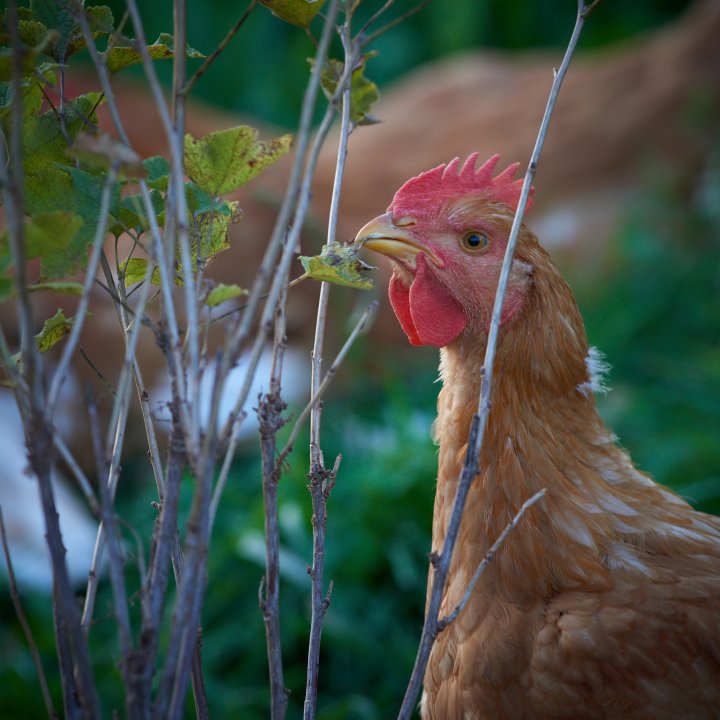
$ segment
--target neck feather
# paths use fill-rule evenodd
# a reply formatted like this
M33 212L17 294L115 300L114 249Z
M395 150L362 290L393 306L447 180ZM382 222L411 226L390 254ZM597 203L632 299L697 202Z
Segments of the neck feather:
M475 567L524 502L543 487L548 494L528 512L501 549L482 583L519 601L528 591L544 593L607 582L606 549L603 539L609 537L609 515L602 510L614 501L621 512L636 514L632 507L624 505L616 488L596 470L604 466L615 474L630 463L600 420L588 384L588 346L580 314L570 289L551 265L533 274L533 284L522 310L501 330L492 389L492 406L480 460L481 469L470 492L460 532L461 559L453 562L457 570ZM433 528L433 547L438 550L443 542L466 449L471 419L477 408L481 370L487 337L464 335L442 351L440 368L443 387L439 399L435 434L440 446L438 483ZM467 578L458 577L457 592L464 586Z

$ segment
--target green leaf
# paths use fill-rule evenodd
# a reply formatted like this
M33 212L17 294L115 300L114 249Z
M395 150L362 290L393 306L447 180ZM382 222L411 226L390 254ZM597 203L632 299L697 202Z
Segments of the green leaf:
M248 294L248 291L235 284L228 285L224 284L218 284L209 292L205 300L205 304L209 307L215 307L231 299Z
M53 33L53 40L46 49L46 53L58 62L63 63L71 56L85 48L86 44L82 31L69 8L68 3L55 0L33 0L31 7L32 17L25 20L45 27ZM114 23L112 12L108 6L93 6L83 8L91 34L95 37L112 32ZM35 27L27 30L36 36L41 28Z
M70 332L75 318L66 318L62 309L58 309L54 316L45 321L43 328L36 336L36 340L37 348L42 352L48 351Z
M148 260L143 258L129 257L120 265L120 271L124 278L126 287L144 281L147 276ZM152 284L156 285L160 285L160 277L159 268L155 267L151 280Z
M61 62L65 60L67 48L78 29L77 24L66 4L52 0L32 0L30 7L35 20L43 24L46 28L56 31L57 37L50 50L50 54L56 61Z
M74 241L84 223L82 218L69 211L55 211L46 213L38 213L25 223L24 230L26 259L41 258L41 276L49 278L57 278L69 274L75 263ZM0 248L7 248L8 239L6 231L0 238Z
M212 195L220 195L232 192L256 176L266 167L287 153L291 146L292 136L286 135L267 141L257 141L258 131L254 128L247 126L240 126L230 129L211 133L198 140L188 133L185 137L185 168L188 175L202 188Z
M30 292L46 291L50 291L58 293L81 296L83 292L83 284L78 282L66 281L54 281L50 282L46 282L36 283L27 287Z
M143 199L141 194L135 194L121 198L119 206L116 210L117 222L110 225L108 230L117 237L128 230L133 229L139 232L144 232L150 229L150 224L147 216ZM158 221L164 209L164 199L158 191L150 189L150 195L151 201Z
M55 80L55 71L59 66L54 63L42 63L35 68L32 78L24 78L21 84L21 90L23 106L23 119L39 114L44 99L41 83L54 84ZM10 127L7 121L12 111L14 101L12 85L8 83L0 83L0 116L6 135L10 135Z
M50 278L66 277L75 272L84 262L87 245L92 242L97 231L103 188L103 178L91 174L71 166L56 164L49 167L41 167L39 171L26 174L26 207L31 214L71 211L83 221L77 232L63 248L49 260L43 260L43 274ZM116 184L112 191L107 228L108 233L118 221L115 216L120 204L120 185ZM55 228L48 230L55 232Z
M267 7L274 14L281 19L289 23L303 27L307 27L312 20L319 11L324 3L324 0L260 0L261 4Z
M102 54L105 59L108 71L112 74L132 65L142 63L142 56L139 50L133 45L114 45ZM157 40L152 44L147 46L147 50L151 59L155 60L172 58L174 54L174 40L172 35L165 33L161 33ZM194 59L201 59L206 56L186 44L186 56Z
M362 273L374 268L355 258L359 247L354 245L344 246L339 243L334 243L323 248L319 256L300 256L299 259L309 277L317 280L360 289L369 289L373 287L373 280L362 275Z
M350 99L350 118L355 125L372 124L379 121L370 114L371 107L380 98L377 85L365 77L364 72L367 60L377 53L368 53L361 56L353 70L351 78ZM321 74L321 83L326 94L329 98L334 95L338 83L342 77L344 66L342 62L333 59L329 59Z
M53 111L48 111L42 115L29 117L24 120L22 134L22 145L25 173L39 175L42 183L42 177L47 167L58 163L67 164L67 140L60 128L59 122ZM79 96L65 103L65 129L71 140L74 140L81 131L95 123L95 109L102 99L101 93L94 92Z
M144 160L143 165L147 172L146 182L150 188L165 192L168 188L168 179L170 170L169 163L165 158L158 156L154 156Z
M215 210L196 215L190 229L191 250L193 261L206 263L213 259L216 255L230 247L227 237L230 224L237 222L242 216L242 212L237 201L223 203Z

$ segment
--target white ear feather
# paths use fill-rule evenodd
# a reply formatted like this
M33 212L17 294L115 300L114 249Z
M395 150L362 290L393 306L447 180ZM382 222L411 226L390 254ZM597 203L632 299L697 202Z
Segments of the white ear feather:
M603 393L608 392L610 388L605 381L605 376L612 367L605 360L604 354L595 347L591 346L585 359L585 362L588 373L588 381L582 383L578 386L578 390L585 395L592 393Z

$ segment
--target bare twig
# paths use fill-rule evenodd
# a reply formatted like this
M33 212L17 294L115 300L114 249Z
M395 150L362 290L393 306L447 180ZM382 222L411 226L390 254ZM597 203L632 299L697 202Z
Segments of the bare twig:
M578 9L575 25L564 58L554 78L548 101L527 171L509 237L497 289L481 376L479 411L473 418L465 463L459 481L442 550L433 564L432 583L421 640L412 674L398 716L398 720L406 720L411 717L434 640L437 634L439 610L460 525L462 514L471 484L479 469L479 458L490 409L490 396L493 366L504 297L516 244L537 165L560 88L574 53L585 19L586 6L584 0L578 0Z
M328 471L325 467L320 441L320 428L322 403L315 401L310 412L310 489L313 511L313 561L310 573L312 579L311 604L311 623L308 650L307 671L303 720L313 720L316 712L320 646L322 626L329 599L324 596L323 583L325 544L325 529L327 517L326 503L331 487L328 482L331 477L333 483L339 466L340 456L336 459L334 470ZM350 85L357 48L352 41L350 27L352 12L351 2L347 2L345 8L345 22L339 31L345 52L343 72L336 91L342 99L341 114L341 128L328 224L327 245L335 241L339 203L351 124L350 113ZM320 291L312 356L311 387L311 397L317 398L322 376L322 359L330 284L323 281Z
M39 652L28 620L21 603L6 535L6 531L1 506L0 507L0 535L5 558L11 599L15 612L29 648L40 686L47 714L51 720L58 718L50 693Z
M281 370L286 342L284 302L280 302L276 321L273 364L271 372L270 391L261 398L258 409L261 442L266 560L266 571L260 594L260 603L266 630L266 640L270 681L271 703L271 720L283 720L286 714L289 693L284 684L280 627L279 586L279 575L280 571L279 554L280 541L278 509L278 487L282 465L276 458L277 448L277 432L286 423L281 414L287 407L281 398Z
M450 614L439 619L437 627L439 633L454 621L467 604L479 579L487 567L493 560L498 551L509 535L517 526L528 509L545 496L547 490L543 488L523 503L520 509L504 529L488 551L473 575L460 602Z
M298 434L311 411L320 401L338 369L358 336L368 328L378 306L378 301L372 301L367 307L361 316L323 378L315 393L308 402L299 415L284 447L279 456L282 463L292 450Z
M82 293L70 334L66 341L49 389L46 404L47 418L52 418L71 361L75 351L89 306L90 296L102 251L109 216L111 196L117 178L118 168L113 165L106 177L103 187L100 210L91 253L86 272Z
M250 15L257 3L257 0L250 0L248 6L235 24L229 31L214 51L207 57L203 63L187 82L181 91L183 95L188 95L196 83L220 54L229 44Z
M110 465L100 437L100 427L94 398L88 392L87 403L88 415L100 491L102 522L106 529L110 574L116 625L121 656L120 667L126 691L125 699L128 716L132 718L141 718L137 704L139 700L131 666L133 647L124 574L124 560L112 499L108 490L108 484L102 480L107 476Z
M330 471L322 465L312 465L308 476L310 482L308 488L312 499L313 550L313 564L307 570L311 578L312 595L311 628L308 652L308 660L306 690L303 716L304 720L314 720L317 700L317 685L319 673L319 655L323 620L330 603L333 582L330 582L326 594L323 589L324 562L327 516L327 501L334 484L342 457L338 454Z
M404 22L411 17L419 12L432 2L432 0L422 0L413 7L404 13L390 21L388 23L371 34L363 35L379 17L395 0L390 0L375 16L368 21L363 29L363 34L361 37L361 43L363 47L367 46L391 29Z

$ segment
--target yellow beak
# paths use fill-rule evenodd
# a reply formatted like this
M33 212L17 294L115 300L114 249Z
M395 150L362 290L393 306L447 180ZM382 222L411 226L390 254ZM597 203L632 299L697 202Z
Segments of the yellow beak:
M402 261L414 267L416 263L416 256L420 253L424 253L433 264L439 267L444 265L441 259L426 245L418 240L401 225L394 224L390 213L386 213L368 222L358 233L355 239L355 243L361 243L364 247L394 259ZM411 226L415 222L406 222L407 227Z

